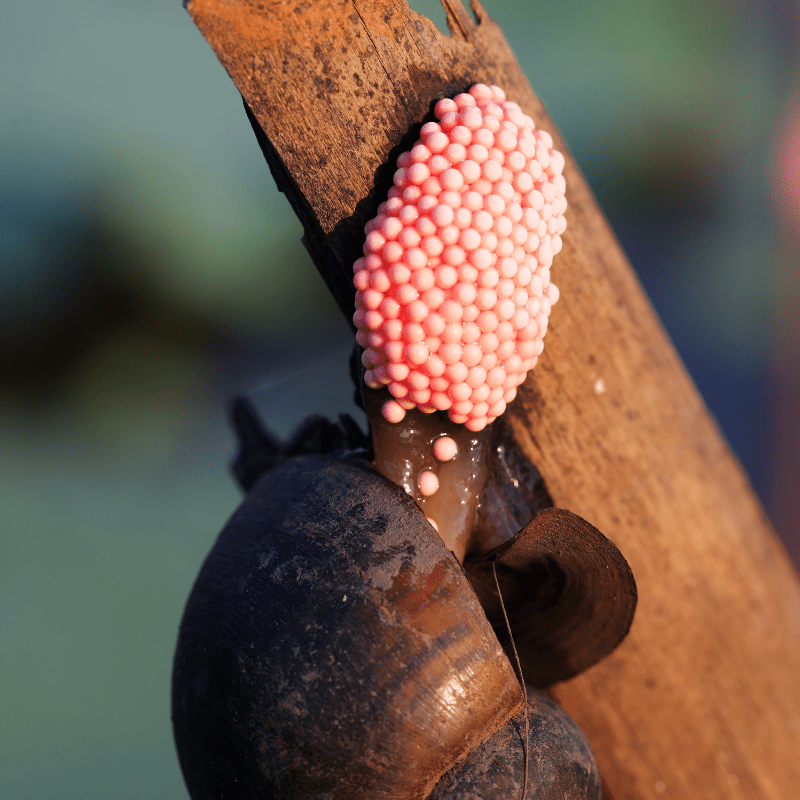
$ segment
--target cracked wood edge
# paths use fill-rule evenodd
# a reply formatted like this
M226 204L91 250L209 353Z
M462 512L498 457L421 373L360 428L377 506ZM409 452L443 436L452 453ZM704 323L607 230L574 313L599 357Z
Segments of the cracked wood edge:
M306 245L346 316L353 312L352 264L361 253L364 226L389 188L395 157L410 145L435 100L479 81L499 84L548 132L567 158L568 228L552 274L563 295L552 314L544 353L508 412L519 442L543 474L556 505L581 515L611 538L630 561L639 587L639 607L629 638L606 660L552 692L591 738L606 783L616 800L680 797L735 800L783 800L800 795L800 584L736 460L731 454L655 316L628 263L554 125L528 83L500 31L476 1L474 21L458 0L443 0L452 36L446 37L402 0L263 0L190 0L186 7L245 98L273 173L304 224Z

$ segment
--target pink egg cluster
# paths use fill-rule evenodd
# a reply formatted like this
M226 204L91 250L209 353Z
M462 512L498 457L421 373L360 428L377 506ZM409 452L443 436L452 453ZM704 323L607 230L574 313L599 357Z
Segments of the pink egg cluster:
M451 420L477 432L502 414L542 351L551 305L558 300L558 289L550 281L550 267L566 227L564 161L547 132L536 130L533 121L497 87L476 84L468 92L435 104L436 122L425 123L415 147L398 158L393 188L365 229L364 256L354 263L357 340L364 349L365 383L374 389L386 385L393 398L383 405L383 414L390 423L402 421L406 410L416 407L426 413L446 409Z

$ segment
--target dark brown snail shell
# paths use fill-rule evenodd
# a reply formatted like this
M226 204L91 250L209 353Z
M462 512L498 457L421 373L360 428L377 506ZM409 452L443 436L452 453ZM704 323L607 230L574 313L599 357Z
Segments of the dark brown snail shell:
M414 503L402 490L360 463L323 456L301 456L264 474L228 523L204 565L187 604L176 653L173 686L173 720L180 761L193 800L216 798L425 798L441 774L510 718L521 705L521 692L513 672L458 562L445 548Z

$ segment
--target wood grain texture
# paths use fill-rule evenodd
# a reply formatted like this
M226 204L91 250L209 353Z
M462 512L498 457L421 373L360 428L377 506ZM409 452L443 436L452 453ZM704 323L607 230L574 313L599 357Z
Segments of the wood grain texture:
M555 504L581 515L611 538L631 563L639 589L639 606L630 636L613 655L577 678L555 687L557 698L586 731L596 751L602 775L615 800L690 798L741 800L791 800L800 795L800 584L739 466L727 448L655 316L621 250L546 111L533 92L497 26L475 2L476 22L457 0L443 0L453 35L445 36L400 0L260 0L189 0L188 10L235 82L264 134L260 139L274 174L304 223L306 244L345 314L353 310L352 267L363 242L362 228L389 188L395 155L410 145L434 101L479 81L501 84L567 156L568 228L552 274L563 295L552 314L544 353L509 412L519 442L542 473Z

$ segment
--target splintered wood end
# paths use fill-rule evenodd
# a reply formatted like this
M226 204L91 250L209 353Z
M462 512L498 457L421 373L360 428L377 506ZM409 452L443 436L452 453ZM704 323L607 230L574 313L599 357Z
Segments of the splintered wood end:
M324 1L292 3L216 0L189 0L186 8L243 96L261 145L278 184L304 225L306 246L348 321L353 312L352 264L361 254L364 224L371 218L391 185L396 157L417 139L421 125L438 99L463 91L474 83L500 83L511 98L539 120L547 117L498 27L477 3L473 6L477 23L458 0L443 0L452 36L442 35L431 21L415 12L404 2L380 0L366 4Z

